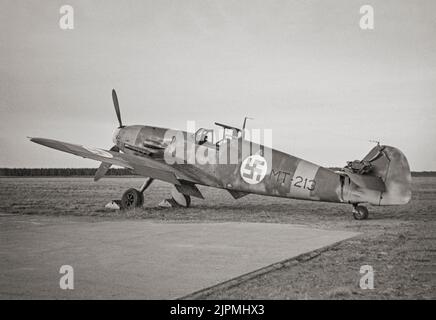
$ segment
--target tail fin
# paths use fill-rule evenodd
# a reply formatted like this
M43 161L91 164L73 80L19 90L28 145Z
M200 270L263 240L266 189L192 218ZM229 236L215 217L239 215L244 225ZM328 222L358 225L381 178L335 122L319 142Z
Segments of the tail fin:
M363 160L358 160L351 162L343 169L342 173L349 177L350 185L349 192L345 192L348 202L355 203L365 202L376 205L399 205L408 203L411 198L411 175L408 162L404 154L396 148L389 146L383 146L377 145L365 156Z
M379 205L399 205L408 203L411 198L411 174L409 165L406 157L399 149L389 146L382 146L376 145L361 162L369 162L372 168L368 175L379 177L381 178L385 185L386 190L380 195Z

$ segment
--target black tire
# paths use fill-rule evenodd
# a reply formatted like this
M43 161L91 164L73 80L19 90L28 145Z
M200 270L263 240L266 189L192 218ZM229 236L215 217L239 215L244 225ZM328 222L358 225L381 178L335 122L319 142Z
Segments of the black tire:
M356 220L366 220L368 217L369 213L367 208L363 206L359 206L358 204L353 210L353 215Z
M132 188L131 188L124 192L122 196L121 203L121 209L125 210L127 209L131 209L135 208L140 207L143 205L144 199L143 194L136 189Z

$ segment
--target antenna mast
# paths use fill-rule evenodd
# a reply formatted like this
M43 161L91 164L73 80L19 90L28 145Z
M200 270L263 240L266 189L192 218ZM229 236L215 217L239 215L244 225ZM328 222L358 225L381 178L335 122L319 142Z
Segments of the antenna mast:
M247 119L252 120L254 120L254 118L251 118L246 116L244 119L243 123L242 132L242 137L244 140L245 136L245 131L246 123Z

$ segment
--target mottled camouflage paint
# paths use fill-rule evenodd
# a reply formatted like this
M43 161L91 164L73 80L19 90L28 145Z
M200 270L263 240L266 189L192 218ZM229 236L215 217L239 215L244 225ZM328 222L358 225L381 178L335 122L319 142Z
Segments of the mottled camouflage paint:
M373 148L364 159L368 160L373 158L380 152L379 158L373 161L375 168L373 175L381 177L386 186L386 191L382 192L368 189L357 185L347 177L328 169L288 154L240 139L229 140L220 145L219 151L214 144L208 143L201 146L197 144L192 148L187 148L187 139L194 139L194 135L187 132L148 126L129 126L121 129L114 135L114 141L123 152L143 156L145 155L125 147L130 143L139 148L153 148L157 145L161 146L162 150L148 156L157 161L165 162L165 152L173 151L177 148L184 150L189 149L170 167L177 172L182 172L192 183L243 192L272 196L328 202L360 203L364 202L379 205L403 204L410 200L410 170L405 156L396 148L385 146ZM242 179L240 172L241 163L250 153L243 154L242 150L263 150L263 153L270 154L268 158L268 169L263 179L258 184L249 184ZM210 164L188 163L187 158L194 156L198 151L209 152L215 159L215 163ZM229 159L229 153L237 156L235 163L227 164Z

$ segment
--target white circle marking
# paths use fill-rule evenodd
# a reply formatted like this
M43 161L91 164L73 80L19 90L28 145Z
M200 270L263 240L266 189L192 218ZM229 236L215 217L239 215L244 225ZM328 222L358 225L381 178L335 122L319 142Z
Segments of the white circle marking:
M257 184L262 181L266 174L268 169L268 165L266 159L260 155L252 155L246 158L242 163L240 169L240 174L242 178L246 183L251 184Z

